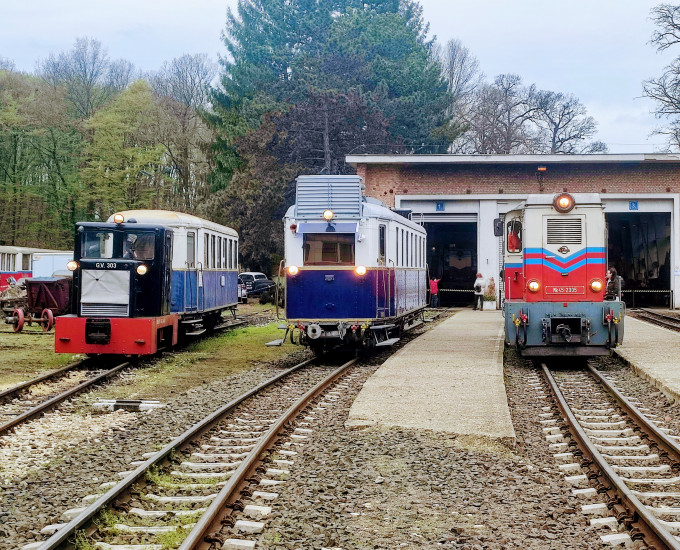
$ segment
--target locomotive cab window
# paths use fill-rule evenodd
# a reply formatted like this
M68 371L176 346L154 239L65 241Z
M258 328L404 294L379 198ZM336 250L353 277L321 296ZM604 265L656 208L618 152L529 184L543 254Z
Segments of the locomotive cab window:
M113 258L113 232L107 231L93 231L85 231L82 236L81 245L81 258L93 259L108 258Z
M155 235L151 233L127 233L124 241L123 250L123 258L142 260L154 260Z
M354 265L355 261L355 234L340 234L326 233L318 234L310 233L304 235L304 241L303 245L305 265Z
M517 253L522 251L522 225L520 221L515 218L507 223L506 230L506 235L507 251L510 253Z

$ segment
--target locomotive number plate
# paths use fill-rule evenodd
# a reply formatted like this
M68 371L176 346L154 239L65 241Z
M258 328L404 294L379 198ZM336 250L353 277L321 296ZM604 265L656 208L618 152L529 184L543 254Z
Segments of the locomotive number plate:
M585 286L568 286L570 287L562 286L546 286L546 294L585 294Z

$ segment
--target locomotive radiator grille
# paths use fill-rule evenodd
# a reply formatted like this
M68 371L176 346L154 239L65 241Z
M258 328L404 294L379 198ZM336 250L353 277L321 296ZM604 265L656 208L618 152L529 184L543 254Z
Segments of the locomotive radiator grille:
M547 244L582 244L582 219L547 219Z
M81 304L81 316L88 317L127 317L129 313L127 304Z

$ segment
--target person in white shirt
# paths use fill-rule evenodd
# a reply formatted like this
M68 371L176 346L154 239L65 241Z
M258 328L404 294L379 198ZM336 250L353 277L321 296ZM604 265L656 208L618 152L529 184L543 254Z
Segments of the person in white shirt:
M473 310L477 310L479 305L479 310L483 310L483 298L486 290L487 284L486 280L481 273L477 273L476 278L474 285L474 299Z

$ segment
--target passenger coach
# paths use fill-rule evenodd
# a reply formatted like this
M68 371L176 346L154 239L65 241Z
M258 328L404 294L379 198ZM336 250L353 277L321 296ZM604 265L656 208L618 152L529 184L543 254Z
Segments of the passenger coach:
M158 210L133 210L116 213L105 223L83 222L76 225L74 260L67 266L74 272L71 314L57 318L56 326L55 349L58 353L77 353L139 355L155 353L158 349L176 344L181 335L196 335L215 326L225 310L235 310L238 301L237 288L238 234L232 229L188 214Z
M603 206L598 194L563 194L557 195L530 195L518 209L507 213L503 228L496 233L504 233L505 340L507 344L516 346L524 356L589 356L606 354L623 340L625 305L620 299L620 286L616 296L606 296L607 240Z
M390 345L398 341L400 332L409 327L426 305L426 232L421 226L391 210L378 200L362 196L362 179L356 176L301 176L297 178L296 202L288 211L284 219L285 245L285 330L293 342L309 346L316 352L322 352L324 348L341 343L354 348ZM282 344L283 340L273 341L271 345Z

